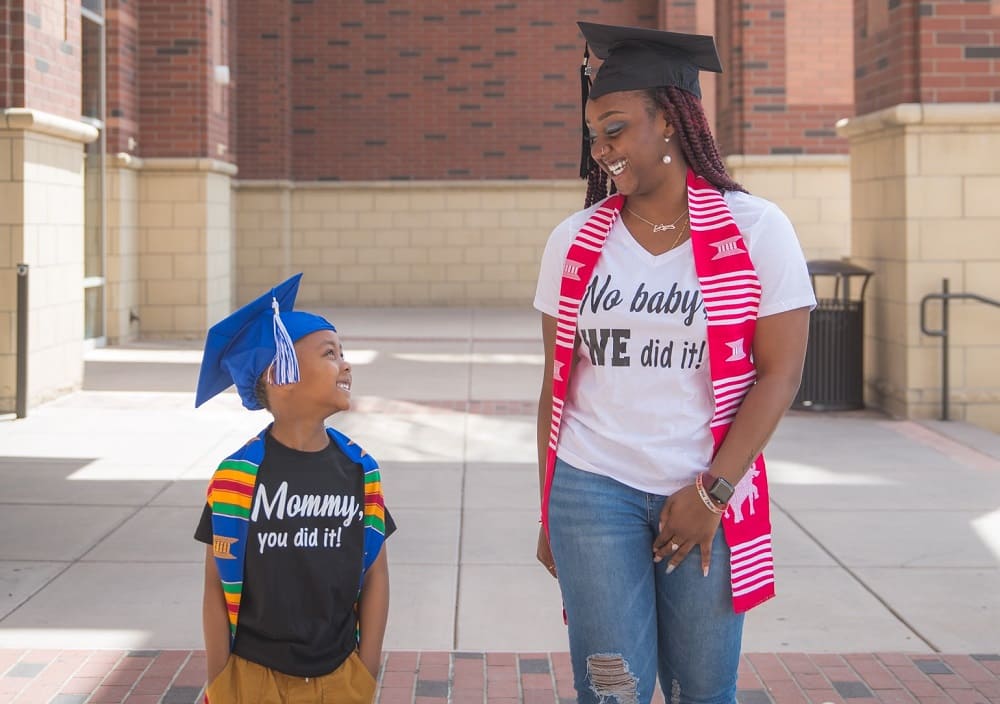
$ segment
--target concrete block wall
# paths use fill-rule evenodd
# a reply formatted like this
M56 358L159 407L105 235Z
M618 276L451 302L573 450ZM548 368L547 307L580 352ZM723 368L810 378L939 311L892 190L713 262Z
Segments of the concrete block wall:
M238 303L244 303L291 272L305 271L299 300L306 305L531 305L542 251L550 231L569 214L581 208L585 189L580 181L486 182L356 183L330 184L320 183L278 184L239 182L236 192L237 227Z
M726 158L727 170L752 193L776 203L785 213L794 225L807 260L816 259L838 259L850 255L850 230L851 226L849 157L845 155L745 155Z

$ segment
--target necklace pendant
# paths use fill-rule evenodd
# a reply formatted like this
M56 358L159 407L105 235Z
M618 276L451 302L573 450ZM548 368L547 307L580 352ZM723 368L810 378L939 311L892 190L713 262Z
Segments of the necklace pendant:
M653 232L656 233L663 231L668 231L676 229L675 225L671 224L658 224L653 227Z

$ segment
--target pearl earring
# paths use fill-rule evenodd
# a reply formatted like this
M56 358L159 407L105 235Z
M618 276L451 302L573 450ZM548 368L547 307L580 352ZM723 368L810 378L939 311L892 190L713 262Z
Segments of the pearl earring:
M662 156L662 162L666 165L668 165L673 161L669 153ZM671 138L667 137L664 139L665 143L669 144Z

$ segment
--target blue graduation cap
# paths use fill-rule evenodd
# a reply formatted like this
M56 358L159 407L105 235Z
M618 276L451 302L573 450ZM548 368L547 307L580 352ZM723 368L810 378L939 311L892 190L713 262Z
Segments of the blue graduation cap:
M271 383L278 385L294 383L299 380L298 364L293 344L304 336L320 330L336 331L335 327L324 318L310 313L292 310L302 274L298 273L212 326L207 335L194 406L200 406L235 383L245 408L252 410L262 409L255 395L256 380L273 364Z

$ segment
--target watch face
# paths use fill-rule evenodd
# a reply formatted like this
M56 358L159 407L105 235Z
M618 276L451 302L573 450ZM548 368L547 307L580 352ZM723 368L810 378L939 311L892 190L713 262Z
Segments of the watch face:
M711 487L706 491L713 499L723 504L728 503L734 492L734 488L727 480L718 477Z

